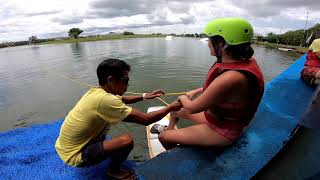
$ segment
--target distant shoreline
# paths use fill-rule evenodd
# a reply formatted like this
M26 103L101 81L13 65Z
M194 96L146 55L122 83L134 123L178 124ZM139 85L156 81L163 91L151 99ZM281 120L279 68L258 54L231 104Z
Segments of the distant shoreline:
M308 47L295 46L282 44L278 44L266 42L255 42L252 44L263 46L269 48L275 48L273 49L283 48L292 49L293 52L301 53L302 54L307 53L308 49Z
M308 47L293 46L291 45L278 44L266 42L253 42L254 45L261 46L268 48L276 49L279 50L284 49L288 49L288 51L284 51L290 56L296 58L298 58L303 54L307 53L308 49Z
M44 42L36 43L32 44L35 45L58 44L64 44L82 42L92 42L96 41L113 40L127 39L136 38L151 38L164 37L168 35L164 34L140 34L128 35L118 34L114 34L112 35L101 35L85 37L80 37L76 39L72 38L65 38L49 40ZM290 54L293 54L293 56L297 57L302 54L306 53L308 51L308 47L293 46L289 45L271 43L267 42L258 42L256 41L252 43L252 44L269 48L277 49L280 48L286 48L291 49ZM18 45L14 46L0 47L2 48L13 47L20 46ZM195 37L193 38L197 38L199 37Z
M164 37L167 35L163 34L140 34L128 35L118 34L114 34L112 35L100 35L84 37L80 37L76 39L67 37L66 38L62 38L44 39L38 39L39 42L34 43L31 45L37 45L56 44L65 44L69 43L86 42L100 41L107 40L127 39L136 38L149 38ZM0 49L3 48L13 47L22 46L27 46L29 42L25 41L20 41L18 42L11 42L0 44Z
M90 37L81 37L77 39L71 38L50 41L41 43L36 43L41 45L46 44L62 44L67 43L86 42L96 41L109 40L123 39L138 38L149 38L160 37L164 37L167 35L147 35L149 34L143 35L136 34L134 35L124 35L120 34L122 35L105 35ZM292 46L291 45L277 44L266 42L254 42L253 44L266 47L268 48L272 48L276 49L281 48L289 48L294 50L292 51L303 54L307 52L308 51L308 47ZM196 38L198 37L193 37Z
M125 39L138 38L149 38L160 37L164 37L167 35L141 35L137 34L133 35L124 35L120 34L122 35L104 35L88 37L80 37L77 39L72 38L62 39L58 39L51 41L40 43L36 43L40 45L49 44L62 44L69 43L86 42L98 41L109 40Z

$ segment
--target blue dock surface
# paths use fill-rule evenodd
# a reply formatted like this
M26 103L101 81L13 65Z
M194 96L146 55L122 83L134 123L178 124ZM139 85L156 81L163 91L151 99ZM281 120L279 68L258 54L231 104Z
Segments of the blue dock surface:
M61 125L63 121L62 119L49 124L37 125L27 128L22 128L3 133L0 133L0 179L62 179L64 180L69 179L106 179L106 168L109 164L109 159L95 166L87 168L78 168L67 166L59 157L56 152L54 147L56 139L58 136ZM136 166L133 161L126 161L123 165L123 169L133 170Z
M162 154L151 160L145 162L136 167L136 171L140 179L249 179L253 176L283 147L283 143L287 141L291 133L308 104L313 92L313 90L305 85L300 78L300 72L305 61L305 55L299 59L285 71L266 85L264 97L255 116L243 137L234 145L219 153L209 150L197 148L177 148ZM60 159L57 154L54 147L55 141L58 135L62 120L59 120L52 123L32 126L27 128L21 128L6 132L0 133L0 179L105 179L106 168L109 162L108 160L89 168L76 168L67 166ZM128 161L124 164L125 168L131 169L136 166L132 161Z

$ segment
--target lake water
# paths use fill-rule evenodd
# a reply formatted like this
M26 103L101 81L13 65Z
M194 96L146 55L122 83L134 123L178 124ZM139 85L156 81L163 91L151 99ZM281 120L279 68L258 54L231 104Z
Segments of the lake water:
M49 122L63 118L88 89L83 83L97 85L96 70L99 63L105 58L118 58L126 61L132 68L128 91L137 92L147 92L160 88L168 92L178 92L185 91L202 86L207 72L216 59L209 55L208 44L193 38L175 38L171 41L167 41L163 38L153 38L149 39L137 39L104 41L70 44L56 45L28 46L0 49L0 131L4 131L19 127L29 126L36 123ZM290 65L296 58L291 57L288 53L262 47L254 46L255 56L263 72L266 82L276 76ZM143 161L149 157L144 126L127 123L122 123L111 128L111 135L117 135L127 131L135 137L135 147L130 156L137 161ZM136 103L134 107L146 112L148 107L163 105L159 100L152 100ZM166 101L171 102L176 97L164 97ZM77 82L72 81L66 77L76 80Z

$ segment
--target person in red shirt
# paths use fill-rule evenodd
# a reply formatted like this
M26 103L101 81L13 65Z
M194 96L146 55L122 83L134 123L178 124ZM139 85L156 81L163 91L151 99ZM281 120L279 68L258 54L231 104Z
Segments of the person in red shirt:
M319 85L320 83L320 38L316 39L315 39L310 46L307 55L307 59L305 63L305 65L302 71L301 72L301 78L308 84L313 87L315 87Z

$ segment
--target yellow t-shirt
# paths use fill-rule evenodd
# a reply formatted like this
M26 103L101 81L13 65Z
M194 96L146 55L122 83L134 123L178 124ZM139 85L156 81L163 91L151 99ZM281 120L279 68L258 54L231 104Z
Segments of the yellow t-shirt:
M76 166L81 163L81 150L86 144L96 142L106 128L112 124L118 123L124 119L131 113L132 109L131 107L125 105L122 101L121 96L116 96L107 92L101 88L96 87L92 88L86 93L83 96L76 105L69 113L65 119L60 130L60 133L55 145L56 150L61 159L67 164L72 166Z

